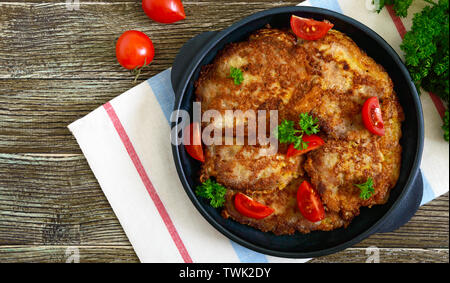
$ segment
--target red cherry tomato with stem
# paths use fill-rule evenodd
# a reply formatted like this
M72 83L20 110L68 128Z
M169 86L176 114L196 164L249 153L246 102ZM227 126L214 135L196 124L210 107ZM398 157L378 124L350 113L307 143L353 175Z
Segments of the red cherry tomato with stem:
M362 111L362 118L364 126L372 133L379 136L384 136L385 132L384 124L381 110L379 102L378 97L374 96L366 100L363 106Z
M305 218L311 222L315 222L323 220L325 216L324 208L318 193L312 186L309 182L303 181L299 187L297 194L297 203L300 211Z
M118 61L120 65L127 69L132 70L136 74L135 81L136 81L140 73L141 69L149 65L152 61L155 55L154 48L153 44L151 40L147 35L142 32L134 30L125 31L119 38L116 44L116 56Z
M264 205L241 193L237 193L234 197L234 204L237 211L243 215L251 218L258 219L262 219L267 217L273 213L274 209Z
M288 148L286 156L289 157L297 156L308 152L316 149L320 147L325 143L322 138L316 135L304 135L302 139L304 140L302 141L308 142L308 146L306 149L302 150L297 150L294 146L294 144L290 144Z
M201 161L201 162L205 162L202 145L201 140L201 129L198 123L193 123L189 125L184 129L184 142L185 148L189 155L195 159ZM189 132L189 135L185 134Z
M186 18L183 6L181 0L142 0L142 6L144 11L148 17L157 22L162 23L173 23L182 20Z
M299 37L306 40L317 40L323 38L327 33L334 25L327 21L317 21L312 19L304 18L293 15L290 22L292 31Z

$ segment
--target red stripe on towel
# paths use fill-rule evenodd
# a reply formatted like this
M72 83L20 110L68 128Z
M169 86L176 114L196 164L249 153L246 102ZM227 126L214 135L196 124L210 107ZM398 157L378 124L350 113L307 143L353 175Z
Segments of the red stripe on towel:
M402 39L403 39L406 33L406 29L401 20L395 13L395 12L393 9L392 5L387 5L386 8L397 29Z
M187 263L192 263L192 260L177 231L170 217L154 187L150 180L134 148L132 143L129 138L112 105L109 102L103 105L103 106L115 128L133 163L140 176L143 183L146 188L170 234L183 259Z
M403 23L400 18L396 15L394 10L393 9L392 5L387 5L386 8L398 31L402 39L403 39L406 33L406 29ZM442 119L444 118L445 113L446 109L441 99L433 93L429 92L430 97L432 100L438 112Z

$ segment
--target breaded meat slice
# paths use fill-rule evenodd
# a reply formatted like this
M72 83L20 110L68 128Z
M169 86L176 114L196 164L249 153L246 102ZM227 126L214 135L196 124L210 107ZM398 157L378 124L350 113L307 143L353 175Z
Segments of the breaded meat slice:
M203 67L196 83L196 101L202 102L202 114L208 110L215 110L224 115L226 110L240 110L244 112L248 110L280 110L284 104L289 103L291 97L309 82L307 67L306 55L296 52L296 39L290 32L277 29L264 28L251 35L247 41L228 44L216 57L211 64ZM220 129L233 127L233 119L225 119L221 121L213 119L212 125L216 128ZM243 79L242 83L236 84L230 76L232 66L242 71ZM254 114L249 117L236 118L236 126L248 126L247 118L256 119Z
M217 182L230 189L242 191L274 191L284 188L294 179L303 174L303 168L300 166L305 157L299 156L291 158L287 158L285 154L278 152L274 154L270 154L268 146L232 145L213 145L206 147L205 154L205 162L202 166L200 181L204 181L211 177L215 178Z
M299 48L303 49L303 53L307 53L308 60L312 62L311 81L315 82L315 86L308 92L294 98L290 104L294 112L308 112L319 119L321 130L333 138L337 139L356 140L369 138L371 134L364 127L360 113L364 103L369 97L377 96L381 101L396 99L392 81L386 71L363 51L347 36L337 30L330 30L324 38L316 41L304 41Z
M399 144L390 149L388 158L385 153L386 149L381 148L379 141L372 139L358 141L327 140L324 146L310 153L305 163L305 170L311 179L311 183L315 186L319 193L323 203L329 211L333 211L340 214L343 219L350 220L359 214L360 206L370 206L378 204L383 204L387 201L390 189L394 186L398 177L400 167L401 149ZM365 183L369 178L373 179L374 192L370 198L365 200L360 197L361 190L354 185Z
M234 202L234 195L238 191L228 190L226 194L226 200L224 208L221 215L226 218L230 218L242 224L248 225L258 229L264 232L272 232L277 235L289 234L293 234L297 231L303 233L307 233L318 230L328 231L348 225L349 222L344 220L335 212L326 212L324 220L317 222L312 222L304 218L298 208L296 196L298 188L303 179L301 178L295 180L284 189L275 191L269 194L258 192L248 192L247 195L257 201L267 206L271 207L274 211L271 215L263 219L255 219L247 217L241 214L235 209Z

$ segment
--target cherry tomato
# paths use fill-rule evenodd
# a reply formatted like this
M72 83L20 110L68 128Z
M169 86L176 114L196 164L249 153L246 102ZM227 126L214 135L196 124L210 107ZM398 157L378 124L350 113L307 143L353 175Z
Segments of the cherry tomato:
M324 208L319 195L309 182L303 181L299 187L297 194L297 201L299 209L303 216L308 220L312 222L316 222L321 220L325 218L325 213Z
M148 17L157 22L162 23L173 23L186 18L183 6L181 0L142 0L142 6L144 11Z
M234 204L237 211L243 215L251 218L258 219L262 219L270 215L274 212L274 209L264 205L241 193L237 193L234 198Z
M377 96L367 99L363 106L362 111L362 118L364 126L372 133L380 136L384 136L385 132L384 124L381 110L378 98Z
M152 42L150 38L142 32L134 30L130 30L123 33L119 38L116 44L116 56L119 63L125 68L131 70L142 67L149 64L153 60L154 56L154 47Z
M318 21L311 19L304 18L292 15L290 23L292 31L299 37L306 40L317 40L323 38L326 34L334 25L327 21Z
M201 140L201 129L198 123L192 123L184 129L184 133L187 133L189 131L190 135L189 136L185 134L184 135L184 142L185 148L189 155L195 159L201 161L201 162L205 162L202 145Z
M308 142L308 146L306 149L302 150L297 150L294 146L294 144L290 144L286 156L289 157L297 156L308 152L318 148L322 146L325 142L319 136L315 135L304 135L303 137L303 141Z

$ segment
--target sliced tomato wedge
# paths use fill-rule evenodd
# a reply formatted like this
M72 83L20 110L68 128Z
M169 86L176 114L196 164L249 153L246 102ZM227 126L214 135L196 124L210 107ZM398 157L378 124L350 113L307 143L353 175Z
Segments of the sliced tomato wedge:
M297 201L299 209L303 216L308 220L312 222L315 222L323 220L325 216L324 208L318 193L309 182L303 181L299 187L297 194Z
M274 209L264 205L241 193L237 193L234 197L234 204L237 211L243 215L252 218L257 219L261 219L265 218L273 213Z
M303 141L308 142L308 146L306 149L302 150L297 150L294 146L294 144L290 144L287 151L287 157L291 157L301 155L318 148L322 146L325 142L319 136L315 135L304 135L303 137Z
M199 123L192 123L184 129L184 141L185 148L189 155L195 159L201 161L201 162L205 162L202 145L201 140L201 129ZM187 133L191 133L189 135L185 134Z
M312 19L304 18L293 15L290 22L292 31L299 37L306 40L317 40L323 38L327 33L327 32L335 25L327 21L317 21Z
M380 136L384 136L385 132L384 124L381 110L378 97L374 96L366 100L363 106L362 111L362 118L364 126L372 133Z

